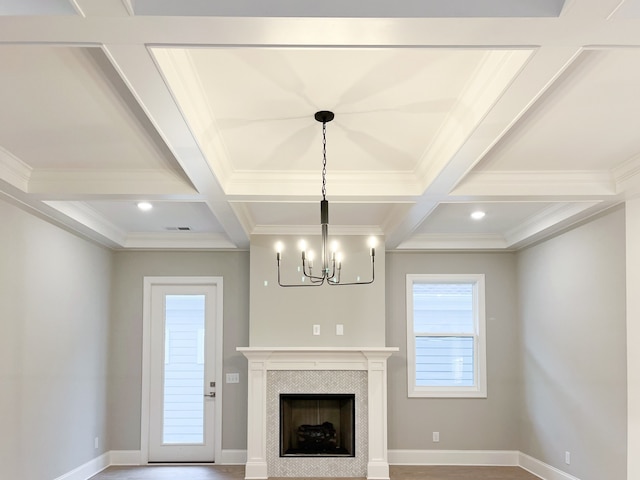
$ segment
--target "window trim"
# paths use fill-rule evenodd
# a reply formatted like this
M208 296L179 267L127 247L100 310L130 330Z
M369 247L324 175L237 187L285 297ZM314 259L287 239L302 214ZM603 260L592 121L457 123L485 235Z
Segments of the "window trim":
M485 290L485 274L407 274L406 279L407 355L407 377L408 397L447 398L487 398L486 349ZM474 386L446 387L416 386L416 377L415 339L413 313L413 286L416 283L473 283L474 307L474 321L475 329L474 340L474 377L476 381ZM449 335L438 334L433 336L452 336L457 333L453 332Z

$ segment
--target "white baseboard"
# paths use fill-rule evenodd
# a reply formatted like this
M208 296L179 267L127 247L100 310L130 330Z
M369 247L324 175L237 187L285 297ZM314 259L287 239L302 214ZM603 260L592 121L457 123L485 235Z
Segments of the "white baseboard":
M515 451L481 451L459 450L388 450L388 461L390 465L430 465L519 466L544 480L581 480L573 476L521 452ZM86 480L111 465L141 465L141 451L110 451L53 480ZM222 465L245 465L247 455L246 450L233 450L229 449L221 451L221 458L215 463Z
M105 469L110 465L109 453L105 453L91 460L67 473L54 479L56 480L85 480Z
M518 466L539 477L543 480L580 480L571 475L519 451L478 451L456 450L388 450L389 465L449 465L490 466Z
M110 460L109 465L116 465L120 466L129 465L141 465L145 463L141 459L141 451L135 450L131 450L129 451L111 451L109 459ZM247 454L246 450L223 449L221 452L220 458L215 461L216 464L225 465L244 465L246 462Z
M554 467L547 464L525 454L521 452L519 454L519 466L524 469L540 477L544 480L579 480L579 479Z
M394 465L472 465L476 466L485 465L518 466L518 451L483 451L461 450L388 450L388 456L389 464Z

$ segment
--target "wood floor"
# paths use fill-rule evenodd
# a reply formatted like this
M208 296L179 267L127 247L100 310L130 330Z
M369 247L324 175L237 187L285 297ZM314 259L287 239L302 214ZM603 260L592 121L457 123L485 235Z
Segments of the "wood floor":
M164 466L110 467L90 479L93 480L237 480L244 480L244 466L204 466L200 465L188 466ZM518 467L470 467L448 466L390 466L390 480L540 480L538 477ZM290 478L286 480L294 480Z

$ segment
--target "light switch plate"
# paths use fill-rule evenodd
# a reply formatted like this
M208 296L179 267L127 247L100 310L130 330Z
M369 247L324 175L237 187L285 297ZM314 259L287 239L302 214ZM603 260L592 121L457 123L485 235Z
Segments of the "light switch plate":
M226 383L239 383L239 373L227 373L226 376Z

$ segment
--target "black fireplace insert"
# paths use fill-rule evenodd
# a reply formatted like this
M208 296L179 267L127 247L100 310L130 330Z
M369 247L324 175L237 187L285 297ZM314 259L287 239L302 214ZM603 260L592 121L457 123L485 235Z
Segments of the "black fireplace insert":
M348 457L355 457L355 394L280 394L280 457L296 456L331 457L335 456Z

